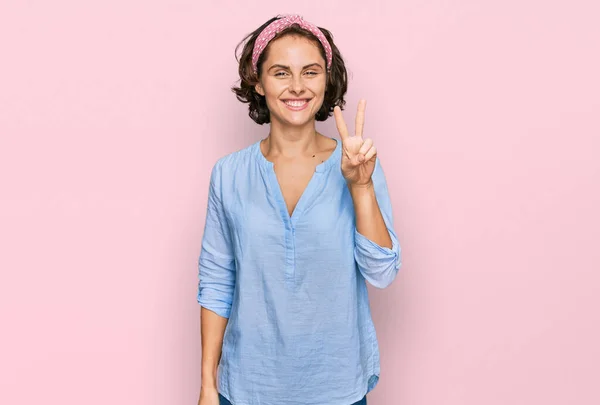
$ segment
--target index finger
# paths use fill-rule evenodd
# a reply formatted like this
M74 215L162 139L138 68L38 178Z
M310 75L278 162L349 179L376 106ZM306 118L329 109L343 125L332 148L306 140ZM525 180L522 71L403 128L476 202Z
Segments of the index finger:
M342 140L342 141L346 140L349 136L347 128L344 120L342 114L341 109L339 106L335 106L333 111L337 129L339 133Z
M355 135L362 138L364 123L365 112L366 104L366 100L362 98L359 102L358 107L355 123Z

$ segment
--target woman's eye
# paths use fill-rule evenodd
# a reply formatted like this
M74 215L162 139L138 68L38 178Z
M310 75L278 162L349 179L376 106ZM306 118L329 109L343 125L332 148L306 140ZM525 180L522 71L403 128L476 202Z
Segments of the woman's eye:
M273 75L276 77L280 77L287 76L288 74L287 72L281 71L279 72L277 72ZM314 76L318 74L318 72L314 71L308 71L304 73L308 74L306 75Z

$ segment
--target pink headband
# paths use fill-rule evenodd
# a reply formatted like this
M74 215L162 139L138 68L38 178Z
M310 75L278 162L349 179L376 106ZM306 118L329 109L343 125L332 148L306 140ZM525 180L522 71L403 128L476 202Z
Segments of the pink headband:
M317 37L323 46L326 54L327 64L327 70L330 69L332 62L332 51L329 43L320 29L311 23L307 22L299 15L285 15L285 16L274 21L266 27L262 31L257 38L254 44L252 59L252 64L254 73L257 73L257 63L259 57L270 41L275 35L293 24L298 24L300 27L309 31Z

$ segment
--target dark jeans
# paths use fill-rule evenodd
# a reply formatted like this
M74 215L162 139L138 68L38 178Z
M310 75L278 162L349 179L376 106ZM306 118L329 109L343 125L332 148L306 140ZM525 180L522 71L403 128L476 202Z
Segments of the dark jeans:
M219 404L222 405L232 405L227 399L220 394L219 395ZM367 405L367 400L365 395L361 400L350 405ZM325 405L327 404L322 404Z

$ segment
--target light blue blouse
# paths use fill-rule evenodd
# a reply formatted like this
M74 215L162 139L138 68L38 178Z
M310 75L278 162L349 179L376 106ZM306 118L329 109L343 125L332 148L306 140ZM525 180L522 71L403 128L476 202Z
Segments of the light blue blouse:
M341 141L331 156L318 166L290 217L272 164L261 152L260 141L219 159L213 167L210 182L207 213L199 261L198 304L228 319L217 377L219 393L236 405L349 405L359 400L377 384L380 372L379 351L376 334L370 311L366 280L377 288L384 288L393 281L401 264L400 246L393 225L392 210L384 173L378 158L372 177L377 200L393 243L392 249L381 247L356 231L353 202L341 170Z

